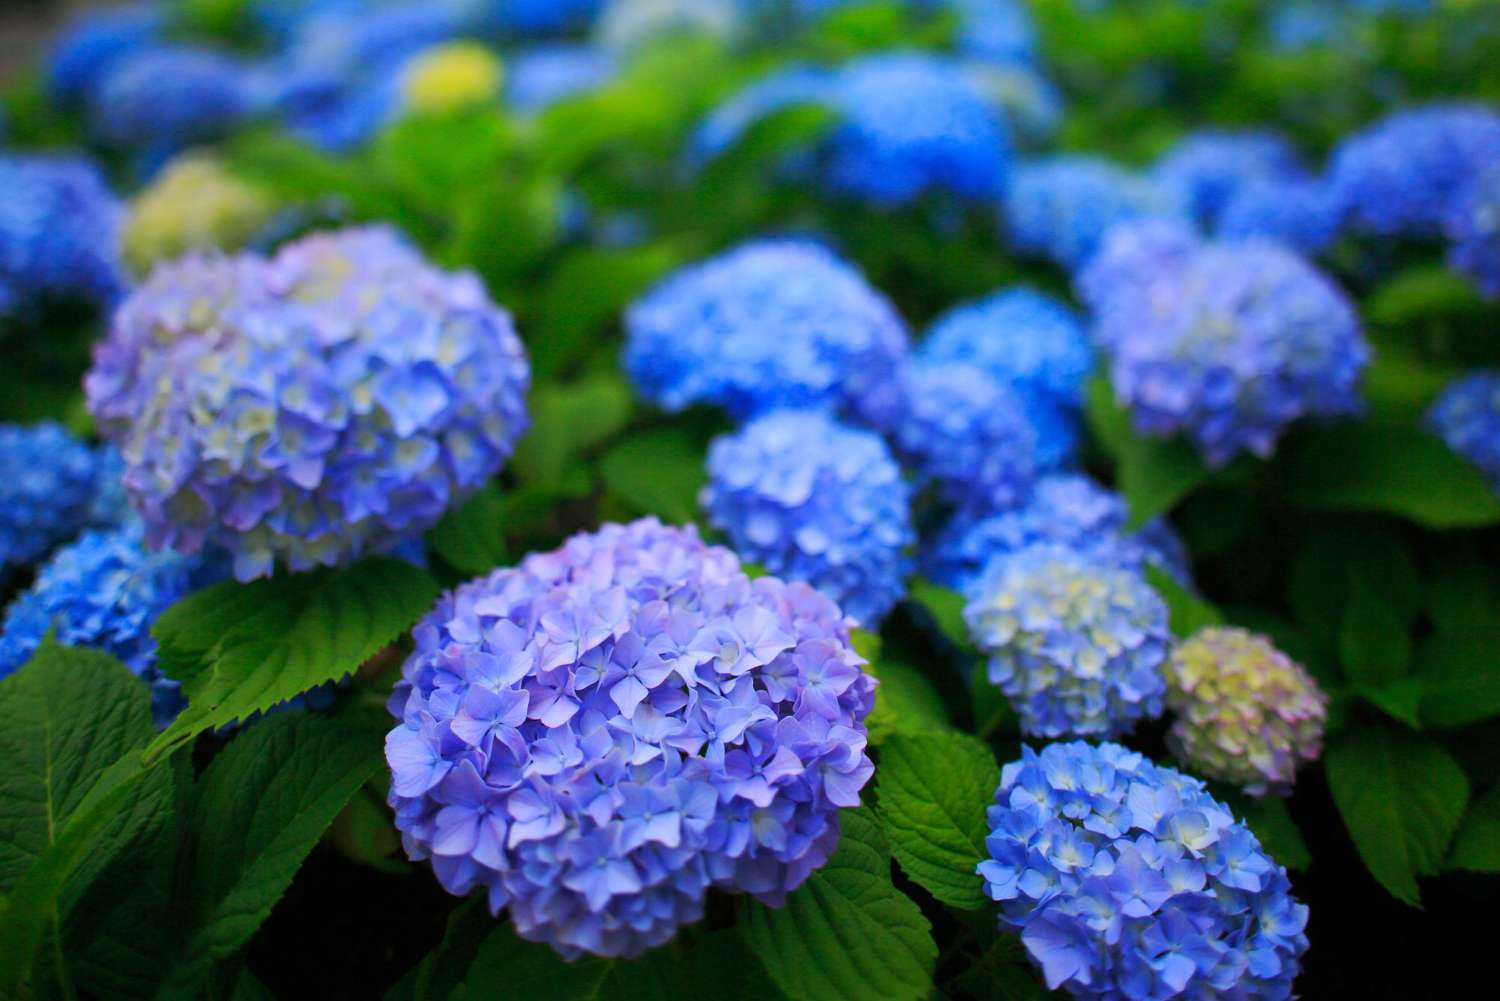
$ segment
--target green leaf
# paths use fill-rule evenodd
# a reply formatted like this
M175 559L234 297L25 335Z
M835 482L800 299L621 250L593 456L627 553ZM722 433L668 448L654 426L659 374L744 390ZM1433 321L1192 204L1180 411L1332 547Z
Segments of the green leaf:
M1230 806L1234 813L1245 821L1265 849L1275 861L1291 870L1305 870L1312 862L1311 854L1299 829L1287 809L1285 802L1275 797L1251 798L1236 789L1217 787L1213 791Z
M952 644L961 651L977 656L963 613L966 603L965 597L957 591L937 585L925 579L917 578L912 581L909 590L909 598L926 610L932 617L937 627Z
M1218 609L1182 586L1158 566L1147 565L1146 576L1149 583L1164 600L1168 608L1170 628L1174 636L1180 639L1188 637L1205 627L1223 624L1224 618Z
M919 1001L930 996L937 951L928 923L915 903L897 890L891 881L889 849L877 822L864 809L842 813L843 833L837 853L777 910L753 903L743 909L740 929L772 978L787 996L801 1001Z
M504 497L497 486L492 482L484 485L461 507L450 509L426 535L427 544L453 569L465 574L480 575L508 562L504 533Z
M642 247L620 248L591 248L574 251L551 270L538 292L534 321L523 331L538 385L556 378L600 340L596 336L617 319L623 307L681 262L681 254L674 248L652 243Z
M675 429L661 429L640 432L624 440L605 453L598 466L608 492L637 514L655 514L668 523L683 524L694 521L698 510L698 495L706 479L703 450L689 433Z
M496 919L489 912L483 895L471 895L449 914L442 941L398 982L385 996L384 1001L441 1001L451 996L459 987L474 961L481 945L490 936L498 933Z
M1279 466L1284 475L1284 494L1294 503L1316 509L1377 511L1401 516L1436 530L1478 527L1500 522L1500 502L1481 473L1434 437L1415 425L1367 421L1342 423L1313 429L1287 441Z
M1460 826L1447 861L1447 868L1475 872L1500 873L1500 786L1495 786L1473 803Z
M1449 629L1490 628L1500 621L1500 571L1471 556L1441 562L1434 569L1428 580L1427 612L1438 630Z
M1398 899L1412 906L1421 906L1417 877L1436 873L1462 815L1470 792L1463 770L1439 744L1419 734L1387 727L1359 726L1334 736L1325 754L1325 765L1332 796L1361 858L1376 880Z
M1400 327L1422 318L1457 312L1471 312L1482 305L1472 285L1462 277L1439 263L1410 268L1399 272L1373 291L1365 301L1365 312L1371 321L1382 326Z
M1341 519L1332 523L1319 521L1312 524L1293 558L1288 583L1287 599L1298 621L1314 630L1331 647L1338 647L1344 626L1346 609L1359 582L1378 581L1381 599L1407 632L1414 627L1422 607L1422 581L1410 547L1399 534L1359 519Z
M1001 934L992 943L958 979L960 983L971 996L982 999L998 999L1002 1001L1046 1001L1054 997L1038 979L1028 959L1025 948L1016 936Z
M864 669L880 681L875 694L875 705L866 721L872 743L879 745L892 733L918 734L948 729L951 725L947 710L938 692L917 667L897 661L873 661Z
M194 734L247 717L319 685L347 676L406 630L434 604L438 586L425 572L398 559L370 557L344 570L285 575L246 584L228 582L197 592L167 610L151 630L159 643L159 662L169 676L181 680L189 705L153 745L152 751L173 747Z
M215 759L198 782L188 831L192 845L180 887L183 949L172 981L181 986L200 982L214 961L236 953L268 916L308 854L349 799L382 766L382 740L388 721L376 714L360 710L334 715L280 713L263 719L236 736Z
M1394 607L1380 579L1361 576L1352 579L1339 636L1339 656L1346 676L1357 684L1370 687L1385 686L1404 675L1410 666L1412 651L1412 639L1400 610Z
M614 437L628 424L634 409L632 392L623 379L615 374L601 374L567 385L549 387L538 392L532 404L533 421L531 429L521 442L511 464L516 476L529 486L557 490L564 482L566 473L581 462L581 457L590 449Z
M1422 685L1420 716L1427 725L1442 728L1461 727L1500 715L1500 668L1497 664L1497 653L1500 649L1500 627L1492 623L1485 628L1469 629L1440 629L1424 639L1416 657L1416 675Z
M981 880L975 866L988 855L984 841L989 832L985 813L999 783L1000 770L987 746L972 737L957 733L933 733L919 736L893 735L881 746L877 791L879 814L894 856L908 875L942 902L963 909L978 909L986 904Z
M1130 506L1129 527L1133 529L1172 508L1210 475L1195 448L1185 438L1163 439L1139 435L1132 428L1128 412L1119 404L1106 377L1100 376L1091 381L1087 389L1087 419L1090 429L1116 463L1118 487Z
M1424 697L1424 687L1420 680L1413 678L1399 678L1395 680L1376 685L1368 684L1355 684L1352 689L1367 701L1392 718L1415 729L1421 729L1423 725L1420 708Z

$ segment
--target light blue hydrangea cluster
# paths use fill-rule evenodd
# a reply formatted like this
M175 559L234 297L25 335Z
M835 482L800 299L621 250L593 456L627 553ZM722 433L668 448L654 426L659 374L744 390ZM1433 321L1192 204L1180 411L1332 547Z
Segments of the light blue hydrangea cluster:
M119 256L119 228L123 211L96 168L85 159L69 156L0 153L0 300L0 323L51 300L74 299L101 305L109 304L121 291L125 282Z
M193 591L228 576L224 561L202 555L182 556L168 550L154 551L146 548L139 520L114 530L85 532L77 541L59 550L41 569L34 584L8 608L0 638L0 678L10 674L27 662L49 632L62 645L95 647L113 655L151 686L153 713L159 727L171 721L184 705L178 683L165 677L156 666L156 646L149 627L166 608Z
M1120 297L1146 294L1158 274L1179 270L1202 244L1197 229L1189 222L1179 219L1154 218L1115 227L1102 242L1086 267L1075 275L1074 284L1079 296L1096 316L1108 300ZM1116 333L1110 326L1098 323L1097 318L1092 333L1095 344L1107 350L1111 345L1105 339Z
M1432 406L1427 416L1428 426L1446 442L1453 451L1477 467L1490 481L1496 492L1500 494L1500 370L1482 370L1460 377L1447 387Z
M165 25L161 7L152 1L85 11L69 22L48 53L45 68L48 89L55 98L66 103L85 101L93 96L115 62L159 40Z
M96 484L96 457L92 450L53 421L29 425L0 423L0 484L0 576L7 567L32 563L62 542L70 538L87 524Z
M875 628L892 605L903 596L911 563L906 550L915 542L910 513L910 489L882 438L873 432L845 427L816 411L777 411L755 420L740 431L714 440L707 458L709 481L701 499L711 522L726 534L734 551L784 580L807 582L835 601L846 614L867 628Z
M112 63L89 103L89 117L94 134L105 143L150 151L159 157L194 143L225 136L256 110L249 66L234 57L211 49L185 46L152 46L127 55Z
M1162 669L1170 644L1166 606L1137 570L1122 566L1111 555L1089 554L1052 542L1041 542L991 560L967 593L964 617L977 647L988 656L988 680L1000 687L1019 715L1023 734L1040 737L1116 737L1128 733L1139 722L1162 714L1166 687Z
M1340 208L1332 192L1323 181L1311 178L1291 178L1278 181L1260 181L1248 183L1237 190L1228 200L1218 218L1217 235L1223 239L1265 238L1279 242L1293 250L1310 255L1322 252L1338 238L1341 224Z
M1003 224L1014 246L1021 251L1047 256L1066 268L1077 269L1086 263L1113 226L1152 217L1183 218L1187 210L1182 193L1145 175L1138 175L1102 158L1072 155L1059 155L1023 164L1015 170L1002 205Z
M1468 276L1483 295L1491 299L1500 299L1500 158L1480 173L1456 202L1446 221L1446 234L1451 243L1449 262L1453 269Z
M616 58L606 50L586 44L551 43L520 50L506 64L505 98L510 108L524 114L539 113L556 102L597 89L610 81L617 71Z
M832 601L807 585L745 576L732 552L703 544L694 531L647 519L574 536L556 551L534 555L448 593L412 633L416 644L389 704L399 722L386 741L396 822L412 859L429 859L445 889L460 896L483 886L492 911L508 910L517 932L565 955L633 956L669 940L681 925L700 919L709 888L748 893L774 906L826 861L840 838L839 809L855 807L872 772L863 721L873 704L874 685L851 646L848 624Z
M1211 466L1223 465L1241 451L1269 457L1285 428L1301 417L1333 417L1356 412L1360 406L1359 383L1370 356L1355 310L1342 291L1303 258L1270 241L1251 240L1204 244L1185 254L1174 244L1166 254L1154 254L1150 272L1120 267L1130 253L1101 254L1102 275L1085 276L1082 285L1095 310L1098 340L1111 353L1111 378L1117 398L1130 409L1136 429L1151 435L1189 434ZM1126 233L1126 243L1142 244Z
M870 389L889 382L906 350L906 331L894 307L853 268L819 244L796 240L766 240L744 244L721 255L678 271L631 305L626 312L624 364L642 395L668 411L679 411L694 403L718 404L740 419L771 409L828 406L837 409L854 406Z
M1282 1001L1290 999L1306 941L1307 907L1293 899L1286 870L1267 854L1253 833L1207 791L1203 783L1116 744L1075 742L1045 746L1040 753L1023 746L1021 760L1005 765L989 816L988 858L977 866L988 896L999 904L1001 928L1017 933L1049 987L1088 1001L1143 1001L1147 999Z
M1025 0L945 0L943 5L954 10L958 16L958 47L965 53L996 65L1024 63L1034 60L1037 54L1037 32Z
M1025 504L1005 511L960 511L943 527L923 554L922 571L928 578L947 587L964 590L980 578L986 565L994 558L1014 553L1033 544L1047 542L1066 546L1103 562L1110 562L1140 572L1147 566L1157 567L1185 585L1191 580L1188 551L1169 523L1157 517L1135 532L1127 532L1128 507L1123 498L1079 473L1058 473L1040 479Z
M1304 174L1297 154L1285 138L1276 133L1263 130L1226 131L1209 129L1189 134L1166 152L1153 167L1152 174L1158 182L1181 193L1190 210L1203 225L1212 227L1235 195L1248 186L1303 178Z
M527 361L508 314L491 302L476 275L438 271L385 227L313 235L285 246L274 258L189 256L162 267L122 305L85 381L89 410L126 459L126 487L147 524L149 544L191 553L212 542L230 551L239 580L269 575L279 559L294 571L346 562L365 551L384 550L427 528L500 469L526 425Z
M1329 184L1350 225L1379 235L1437 236L1454 206L1482 170L1500 159L1500 113L1483 105L1437 104L1394 113L1345 139L1334 152L1329 169Z

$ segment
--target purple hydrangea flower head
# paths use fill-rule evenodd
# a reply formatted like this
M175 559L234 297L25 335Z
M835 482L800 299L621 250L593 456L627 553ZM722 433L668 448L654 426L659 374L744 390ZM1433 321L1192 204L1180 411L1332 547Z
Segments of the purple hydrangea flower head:
M1112 354L1111 377L1117 398L1131 410L1136 428L1150 435L1190 434L1208 463L1218 467L1245 450L1268 457L1285 428L1300 417L1332 417L1356 412L1360 408L1359 382L1370 355L1353 306L1331 281L1301 257L1271 241L1249 240L1240 242L1206 243L1179 260L1173 256L1150 274L1130 273L1106 259L1102 275L1086 276L1082 282L1096 310L1097 340ZM1118 290L1110 287L1112 277L1124 280Z
M483 886L493 912L505 909L522 938L546 942L563 955L633 956L669 940L681 925L700 919L709 888L749 893L774 906L826 861L839 839L839 809L855 806L872 771L863 721L873 703L873 683L850 644L849 625L832 601L807 585L745 576L732 552L702 543L694 531L644 519L628 525L611 524L449 592L413 632L416 644L390 702L399 723L386 738L396 822L412 859L430 859L439 882L455 895Z
M904 205L930 192L948 192L964 200L987 201L998 197L1005 184L1011 160L1010 139L1004 118L960 63L940 56L913 52L890 52L860 57L841 68L832 81L830 99L841 120L828 139L827 181L835 191L884 206Z
M554 43L535 46L516 53L507 64L505 95L508 106L515 111L527 114L539 113L556 102L597 89L610 81L618 70L614 55L593 45Z
M1083 553L1057 543L1041 542L993 559L968 590L964 618L979 649L988 656L988 679L1000 687L1018 713L1024 734L1041 737L1115 737L1130 732L1139 721L1161 715L1165 690L1162 668L1170 642L1166 606L1137 570L1123 566L1107 555Z
M163 27L162 9L155 3L147 2L88 11L71 20L47 55L45 70L49 92L59 101L71 102L90 98L116 61L159 40Z
M1217 237L1224 239L1268 238L1302 254L1315 255L1328 248L1338 237L1340 226L1339 208L1327 186L1316 179L1288 179L1277 181L1250 182L1241 187L1228 199L1218 217Z
M1475 371L1455 380L1443 391L1426 416L1428 427L1446 442L1453 451L1474 465L1488 478L1496 492L1500 494L1500 370Z
M1482 170L1500 159L1500 112L1479 104L1435 104L1394 113L1345 139L1334 153L1329 170L1329 185L1350 223L1359 229L1383 235L1406 234L1424 236L1439 234L1455 204Z
M853 405L870 390L889 381L906 350L905 326L892 305L853 268L820 245L806 241L770 240L748 243L670 276L627 309L624 364L642 395L668 411L678 411L694 403L716 404L741 418L779 407L829 406L838 409Z
M1002 213L1004 224L1014 245L1022 251L1044 255L1072 270L1085 264L1110 230L1119 224L1154 217L1177 219L1185 217L1186 206L1181 193L1146 176L1134 174L1108 161L1094 157L1059 155L1023 164L1016 169L1004 199Z
M1252 832L1206 790L1203 783L1115 744L1051 743L1039 753L1023 746L1021 760L1006 764L989 813L988 858L977 866L988 896L999 904L1001 928L1017 933L1049 987L1089 1001L1234 998L1249 1001L1290 1000L1306 941L1307 907L1292 898L1286 870L1267 854Z
M1174 755L1197 774L1242 786L1252 795L1290 792L1298 767L1319 757L1326 720L1328 699L1305 669L1275 647L1266 637L1236 628L1206 627L1177 646L1167 662L1168 708L1176 715L1167 738Z
M1021 502L1028 495L1044 457L1071 451L1073 443L1050 434L1044 442L1042 432L1061 432L1067 429L1040 425L1027 411L1027 397L976 364L917 362L905 365L899 380L899 402L885 423L899 452L924 479L935 483L944 497L954 505L1005 508Z
M1124 297L1145 294L1157 274L1178 269L1200 247L1200 236L1192 224L1180 219L1151 218L1114 227L1104 238L1084 269L1076 273L1074 284L1080 298L1095 313L1099 312L1106 301L1119 301ZM1101 339L1112 332L1097 323L1093 332L1094 342L1107 350L1109 344Z
M239 60L215 50L181 46L159 46L133 53L112 64L89 105L92 128L99 138L113 145L171 150L228 133L254 111L250 72Z
M208 541L228 549L240 580L268 575L279 558L294 572L348 561L367 551L384 550L427 528L500 469L526 425L527 361L508 314L492 303L474 274L438 271L387 228L373 227L313 235L284 246L274 258L194 256L160 267L121 307L85 381L89 410L126 459L126 487L146 523L149 543L193 554Z
M1500 299L1500 159L1481 172L1455 204L1446 221L1446 234L1451 242L1448 261L1453 269L1468 276L1483 295L1490 299Z
M73 299L108 306L122 291L125 281L119 257L118 238L122 209L93 163L78 157L29 154L0 154L0 264L0 322L23 314L48 301Z
M34 584L8 608L0 638L0 678L11 673L27 662L49 632L63 645L92 647L109 652L152 687L153 714L161 727L174 718L184 705L178 683L165 677L156 665L156 644L149 629L164 609L193 591L228 576L225 562L202 555L182 556L168 550L154 551L146 548L139 520L114 530L85 532L78 540L58 551L41 569Z
M1158 517L1134 533L1127 531L1128 509L1124 499L1079 473L1056 473L1041 478L1024 505L1006 510L959 511L942 529L923 555L922 570L927 577L947 587L963 590L977 580L991 559L1043 542L1061 544L1102 560L1141 572L1148 566L1155 566L1186 586L1191 580L1188 552L1170 524Z
M775 411L712 443L708 457L709 482L701 499L711 522L726 534L734 551L784 580L807 582L834 600L846 614L871 629L904 593L911 562L905 552L915 540L910 514L910 490L881 436L870 431L848 428L815 411Z
M1229 131L1204 130L1188 135L1163 155L1151 172L1158 182L1182 193L1193 215L1206 225L1212 225L1235 195L1247 185L1301 179L1303 173L1297 154L1285 138L1276 133L1262 130Z
M54 422L43 422L32 425L0 423L0 468L6 472L0 479L0 574L9 565L24 565L34 562L58 544L70 538L87 524L96 481L96 457L91 449Z

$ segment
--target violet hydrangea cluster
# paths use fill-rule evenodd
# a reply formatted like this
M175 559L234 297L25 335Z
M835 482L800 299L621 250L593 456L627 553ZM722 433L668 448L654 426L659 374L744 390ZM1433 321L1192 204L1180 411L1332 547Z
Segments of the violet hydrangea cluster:
M429 527L499 469L526 425L527 361L508 314L491 302L476 275L436 270L389 229L376 227L315 234L285 246L274 256L189 256L160 268L120 309L85 381L89 410L126 460L125 483L146 524L149 544L192 553L211 543L228 550L240 580L269 575L278 559L294 571L347 562L364 552L386 550Z
M1299 766L1316 760L1320 753L1329 701L1308 672L1261 635L1236 628L1208 626L1176 646L1167 662L1168 708L1176 715L1166 739L1175 756L1196 774L1241 785L1252 796L1289 793Z
M843 426L821 413L809 411L775 411L752 422L738 432L718 438L710 447L707 463L709 479L701 500L713 525L724 532L735 552L784 580L807 582L834 600L848 616L871 629L904 593L910 561L906 551L915 541L910 512L910 489L883 439L875 432Z
M118 231L122 210L97 168L81 157L0 153L0 272L0 324L49 301L73 299L102 306L111 303L125 286L118 255Z
M1280 1001L1293 997L1293 983L1308 945L1305 930L1309 909L1292 897L1289 877L1248 829L1197 780L1112 743L1074 742L1022 749L1022 759L1006 764L988 816L990 857L977 865L988 896L999 904L1001 928L1016 932L1050 988L1089 1001L1154 1001L1158 999Z
M1138 572L1101 555L1084 553L1056 543L1041 542L993 559L968 591L964 617L976 645L988 658L988 679L1001 688L1019 715L1023 734L1054 739L1069 736L1113 738L1128 733L1139 721L1161 715L1165 690L1162 668L1170 643L1166 605Z
M854 269L820 244L797 240L755 241L676 272L628 307L624 365L642 395L667 411L679 411L696 402L721 406L739 419L779 407L821 406L848 410L874 388L889 382L906 350L906 328L893 306Z
M702 543L695 531L645 519L574 536L558 550L529 557L448 593L412 633L416 644L389 704L400 721L385 743L393 778L391 801L408 855L430 860L441 885L458 895L483 886L495 914L507 909L518 933L565 955L633 956L669 940L681 925L700 919L709 888L748 893L774 906L826 861L840 837L839 809L855 806L872 770L863 722L873 703L874 685L850 644L849 624L832 601L807 585L745 576L732 552Z
M1151 435L1188 434L1210 465L1222 465L1243 450L1266 458L1287 426L1302 417L1330 418L1356 412L1360 406L1359 384L1370 355L1354 307L1333 282L1298 255L1271 241L1206 242L1190 249L1175 245L1166 255L1148 243L1140 245L1135 268L1126 266L1131 255L1102 251L1098 274L1085 274L1080 286L1095 311L1096 338L1111 354L1111 378L1117 398L1129 408L1137 429Z
M1476 467L1489 481L1496 492L1500 494L1500 370L1479 370L1454 380L1439 396L1428 412L1426 419L1427 426L1447 443L1453 451Z
M112 654L151 687L154 720L164 727L184 706L178 683L165 677L156 664L156 643L150 634L151 625L168 606L190 593L228 575L224 561L201 554L186 557L169 550L147 549L140 521L131 521L119 529L87 532L52 556L39 572L36 580L7 610L0 638L0 678L19 669L31 656L49 633L62 645L94 647Z

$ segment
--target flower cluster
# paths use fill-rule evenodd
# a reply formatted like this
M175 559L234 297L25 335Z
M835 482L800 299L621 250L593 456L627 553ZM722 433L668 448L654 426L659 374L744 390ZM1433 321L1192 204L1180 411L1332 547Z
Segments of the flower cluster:
M1167 152L1154 166L1153 175L1159 183L1180 191L1194 216L1206 225L1212 226L1239 192L1249 186L1266 183L1277 184L1302 177L1302 169L1295 152L1286 140L1275 132L1206 130L1189 135Z
M818 412L775 411L712 443L708 458L709 481L701 499L711 522L726 534L734 551L784 580L807 582L835 601L844 612L867 628L873 628L904 592L909 563L905 550L915 541L910 519L910 490L882 438L872 432L844 427Z
M1338 236L1341 222L1339 207L1330 189L1320 180L1304 178L1254 182L1244 185L1228 200L1219 216L1217 235L1224 239L1262 237L1278 241L1294 251L1315 255L1330 246Z
M1197 774L1242 785L1251 795L1289 792L1299 765L1316 760L1320 753L1328 700L1305 669L1275 647L1267 638L1241 629L1212 627L1203 629L1176 647L1167 663L1168 707L1176 715L1167 738L1174 755Z
M1500 159L1500 114L1480 105L1432 105L1397 112L1344 140L1335 152L1329 170L1329 183L1340 206L1355 227L1379 234L1437 235L1459 199L1481 170Z
M646 519L575 536L556 551L533 556L449 593L414 630L415 647L390 702L399 723L386 739L396 821L412 859L430 859L441 885L456 895L483 886L493 911L507 910L520 936L549 944L563 955L634 956L671 938L680 925L700 919L710 887L749 893L774 906L827 860L839 838L838 810L855 806L872 771L862 721L872 706L874 685L850 645L847 622L832 602L807 585L745 576L730 551L701 543L695 532Z
M1476 371L1456 380L1443 391L1427 415L1427 424L1457 454L1470 462L1486 476L1496 492L1500 494L1500 370Z
M1127 532L1128 508L1124 499L1080 474L1062 473L1041 477L1024 505L1003 511L961 511L948 522L923 554L922 570L931 580L962 591L979 578L989 561L999 556L1013 553L1035 543L1048 542L1066 546L1104 562L1111 562L1139 572L1154 565L1185 585L1191 578L1186 547L1166 520L1155 518L1135 533Z
M277 558L296 571L344 562L368 550L386 549L427 528L499 469L524 428L528 364L508 314L491 303L475 275L434 269L387 228L366 228L314 235L283 247L275 257L189 257L162 267L120 309L85 381L89 410L125 456L131 499L146 521L149 543L191 554L210 541L230 551L240 580L269 575Z
M109 304L124 287L117 255L120 206L93 165L78 157L0 154L0 269L0 322L45 301L72 298L98 304Z
M1182 218L1187 210L1181 193L1149 177L1133 174L1108 161L1089 157L1060 155L1020 165L1014 172L1002 205L1002 221L1016 249L1049 257L1072 271L1086 264L1112 227L1143 218Z
M1249 240L1241 242L1206 243L1191 251L1157 255L1157 266L1147 273L1117 266L1120 258L1107 251L1101 255L1101 273L1084 277L1082 285L1095 308L1099 342L1111 352L1111 377L1117 397L1130 408L1137 429L1151 435L1190 434L1209 464L1221 465L1243 450L1267 457L1288 425L1302 416L1331 417L1359 410L1359 381L1370 356L1354 308L1331 281L1297 255L1270 241Z
M606 50L589 45L556 43L536 46L522 50L510 62L505 94L508 107L523 114L539 113L554 103L580 93L585 93L606 84L617 71L616 59Z
M233 176L215 159L204 154L185 155L173 161L130 202L121 237L123 259L136 275L145 277L156 264L195 251L238 249L269 221L277 205L267 190Z
M89 109L93 130L102 141L119 146L171 151L193 143L225 135L255 110L249 68L233 57L207 48L160 46L141 49L114 62L94 93Z
M153 2L137 2L122 6L89 10L73 20L54 44L48 55L46 70L48 89L59 101L66 103L85 101L92 97L117 61L156 42L162 35L164 21L162 8Z
M873 388L890 381L906 348L906 329L892 305L852 268L822 246L807 241L755 241L675 273L629 307L625 319L627 341L623 363L642 395L668 411L678 411L694 403L717 404L740 418L777 407L852 406Z
M477 43L460 41L442 44L419 53L407 62L402 71L402 107L409 112L425 115L447 114L491 101L498 96L504 73L500 60L491 50Z
M49 632L63 645L95 647L113 655L151 686L153 714L160 727L175 717L184 704L178 684L162 675L156 665L156 644L149 630L161 612L184 596L227 575L222 561L202 556L181 556L169 550L152 551L144 546L142 525L136 520L117 530L85 532L77 541L59 550L41 569L34 584L8 608L0 638L0 678L16 670L28 660Z
M108 525L117 514L108 502L111 473L119 471L107 451L97 452L51 421L25 426L0 422L0 505L0 575L8 565L24 565L32 563L88 525Z
M1476 177L1456 202L1446 221L1446 234L1451 243L1449 261L1453 269L1468 276L1483 295L1491 299L1500 299L1500 159Z
M1162 668L1170 642L1165 604L1137 572L1111 560L1045 541L990 560L983 574L970 588L964 617L978 648L989 656L988 679L1002 689L1018 713L1024 734L1049 738L1069 736L1114 737L1128 733L1140 720L1161 715L1165 690Z
M1246 1001L1283 1001L1292 997L1292 985L1308 943L1304 931L1309 910L1291 896L1287 872L1266 853L1253 833L1196 780L1110 742L1095 746L1080 741L1046 746L1040 753L1023 747L1021 760L1006 765L989 814L988 858L977 866L988 896L1000 904L1000 926L1016 932L1051 989L1063 988L1080 1000L1237 998Z

